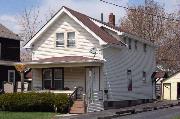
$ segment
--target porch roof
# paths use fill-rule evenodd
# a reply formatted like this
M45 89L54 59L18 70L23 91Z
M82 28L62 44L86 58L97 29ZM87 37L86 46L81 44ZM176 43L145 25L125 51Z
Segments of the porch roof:
M104 61L99 59L95 59L87 57L81 56L65 56L63 57L55 57L47 58L36 60L34 60L30 62L26 62L24 63L28 65L28 67L33 68L39 68L54 67L69 67L84 66L101 66Z
M0 60L0 65L10 66L14 66L17 62L10 61Z

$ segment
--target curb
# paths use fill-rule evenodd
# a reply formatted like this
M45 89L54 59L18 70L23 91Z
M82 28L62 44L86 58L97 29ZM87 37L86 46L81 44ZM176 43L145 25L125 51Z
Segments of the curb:
M161 106L155 106L149 107L151 106L144 107L141 109L140 110L132 109L123 110L115 113L114 115L102 117L98 117L97 119L110 119L123 116L135 114L149 111L158 110L162 109L176 106L180 106L180 102L177 103L179 104L165 104Z

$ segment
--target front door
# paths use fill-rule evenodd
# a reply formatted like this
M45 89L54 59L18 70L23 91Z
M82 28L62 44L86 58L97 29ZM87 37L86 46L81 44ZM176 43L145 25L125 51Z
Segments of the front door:
M167 83L166 82L163 86L164 91L163 89L164 96L164 99L167 100L171 100L171 84Z
M177 99L180 100L180 83L177 83Z
M87 68L86 71L86 92L88 96L88 100L89 99L93 101L94 99L93 94L99 91L100 87L100 76L99 67L90 67L92 68Z

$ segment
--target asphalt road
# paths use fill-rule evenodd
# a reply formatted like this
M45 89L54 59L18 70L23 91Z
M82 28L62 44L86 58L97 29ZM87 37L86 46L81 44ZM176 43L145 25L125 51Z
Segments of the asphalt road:
M180 106L176 107L168 108L158 110L145 112L131 115L124 116L116 118L112 118L115 119L172 119L178 115L180 116Z

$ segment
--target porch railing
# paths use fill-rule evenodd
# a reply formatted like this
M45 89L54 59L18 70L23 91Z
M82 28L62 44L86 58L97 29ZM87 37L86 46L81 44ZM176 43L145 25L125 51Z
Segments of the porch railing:
M69 105L68 109L70 113L71 105L73 102L74 101L78 99L83 99L83 100L85 104L85 96L86 95L82 94L83 88L81 87L75 87L75 90L73 92L69 97Z

